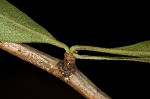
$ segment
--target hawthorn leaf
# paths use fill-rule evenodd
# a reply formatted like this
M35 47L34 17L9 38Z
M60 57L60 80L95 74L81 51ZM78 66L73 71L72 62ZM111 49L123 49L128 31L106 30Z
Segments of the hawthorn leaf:
M63 43L59 41L51 35L48 31L38 24L24 13L17 8L13 5L8 2L9 1L4 0L0 0L0 42L8 42L25 43L48 43L54 45L58 47L63 48L67 51L69 50L68 46Z

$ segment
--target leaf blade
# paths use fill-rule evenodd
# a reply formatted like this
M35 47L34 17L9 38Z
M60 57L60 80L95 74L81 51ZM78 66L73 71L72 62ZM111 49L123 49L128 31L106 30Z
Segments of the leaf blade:
M68 46L57 40L45 29L35 22L29 17L25 14L19 10L17 8L6 1L5 0L1 0L0 3L0 41L4 42L5 41L9 42L26 43L30 43L34 42L41 43L48 43L57 46L66 50L70 49L68 47Z
M127 46L120 47L116 47L116 49L120 49L125 50L125 49L133 51L143 51L150 52L150 40L146 41L145 41L134 44Z

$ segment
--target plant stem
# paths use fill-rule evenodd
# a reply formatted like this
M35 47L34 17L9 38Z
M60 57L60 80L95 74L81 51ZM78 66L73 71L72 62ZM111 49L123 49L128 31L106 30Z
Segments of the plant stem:
M60 66L63 64L59 64L63 61L61 60L46 54L33 48L28 46L24 44L20 44L14 43L2 42L4 43L0 43L0 48L22 59L33 64L38 67L50 73L59 78L71 86L77 91L85 97L89 99L110 99L110 97L108 96L97 87L86 77L76 68L75 67L75 71L70 73L69 75L65 76L64 75L65 72L60 69Z

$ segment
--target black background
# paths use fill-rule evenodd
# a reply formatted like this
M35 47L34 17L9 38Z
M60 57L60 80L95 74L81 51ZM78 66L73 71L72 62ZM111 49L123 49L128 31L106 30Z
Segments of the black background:
M128 2L124 3L112 2L86 2L77 1L67 2L61 1L51 2L44 0L40 1L30 0L7 0L9 1L43 27L47 29L52 35L60 41L68 45L69 47L75 45L89 45L105 47L114 47L127 45L146 40L149 40L148 19L148 14L146 10L148 6L142 4L137 2L135 3ZM0 74L0 92L0 98L5 99L11 98L12 99L59 99L63 98L66 99L83 99L85 98L69 86L57 78L50 74L6 52L0 49L0 67L1 65ZM106 61L84 60L77 60L77 65L80 70L92 81L102 90L111 97L115 99L129 98L142 97L148 97L148 93L149 85L148 81L149 75L148 63L133 62L121 61ZM62 59L63 57L64 50L51 45L37 43L39 44L27 44L53 56Z

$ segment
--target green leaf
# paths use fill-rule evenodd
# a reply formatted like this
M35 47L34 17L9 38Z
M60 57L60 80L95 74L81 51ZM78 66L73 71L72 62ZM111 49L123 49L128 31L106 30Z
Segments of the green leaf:
M70 49L73 54L74 52L74 55L76 58L83 59L90 59L105 60L126 60L135 61L150 62L150 41L143 41L145 42L141 42L131 45L122 47L110 48L105 48L90 46L79 46L81 45L72 46ZM83 55L79 55L75 53L75 52L79 50L85 50L99 52L105 53L109 53L111 55L107 56L97 56ZM119 56L113 56L114 54L117 55Z
M150 52L150 41L148 40L149 41L145 41L137 43L132 45L121 47L117 47L116 49L126 50L131 51L139 51L146 52Z
M61 48L63 48L67 51L69 50L68 46L57 40L45 29L35 22L29 17L24 13L22 12L14 6L5 0L0 0L0 41L3 42L9 42L26 43L48 43L57 46Z
M113 48L116 50L122 50L123 52L119 54L131 56L142 57L146 57L150 58L150 41L142 41L144 42L140 42L132 45L121 47Z

